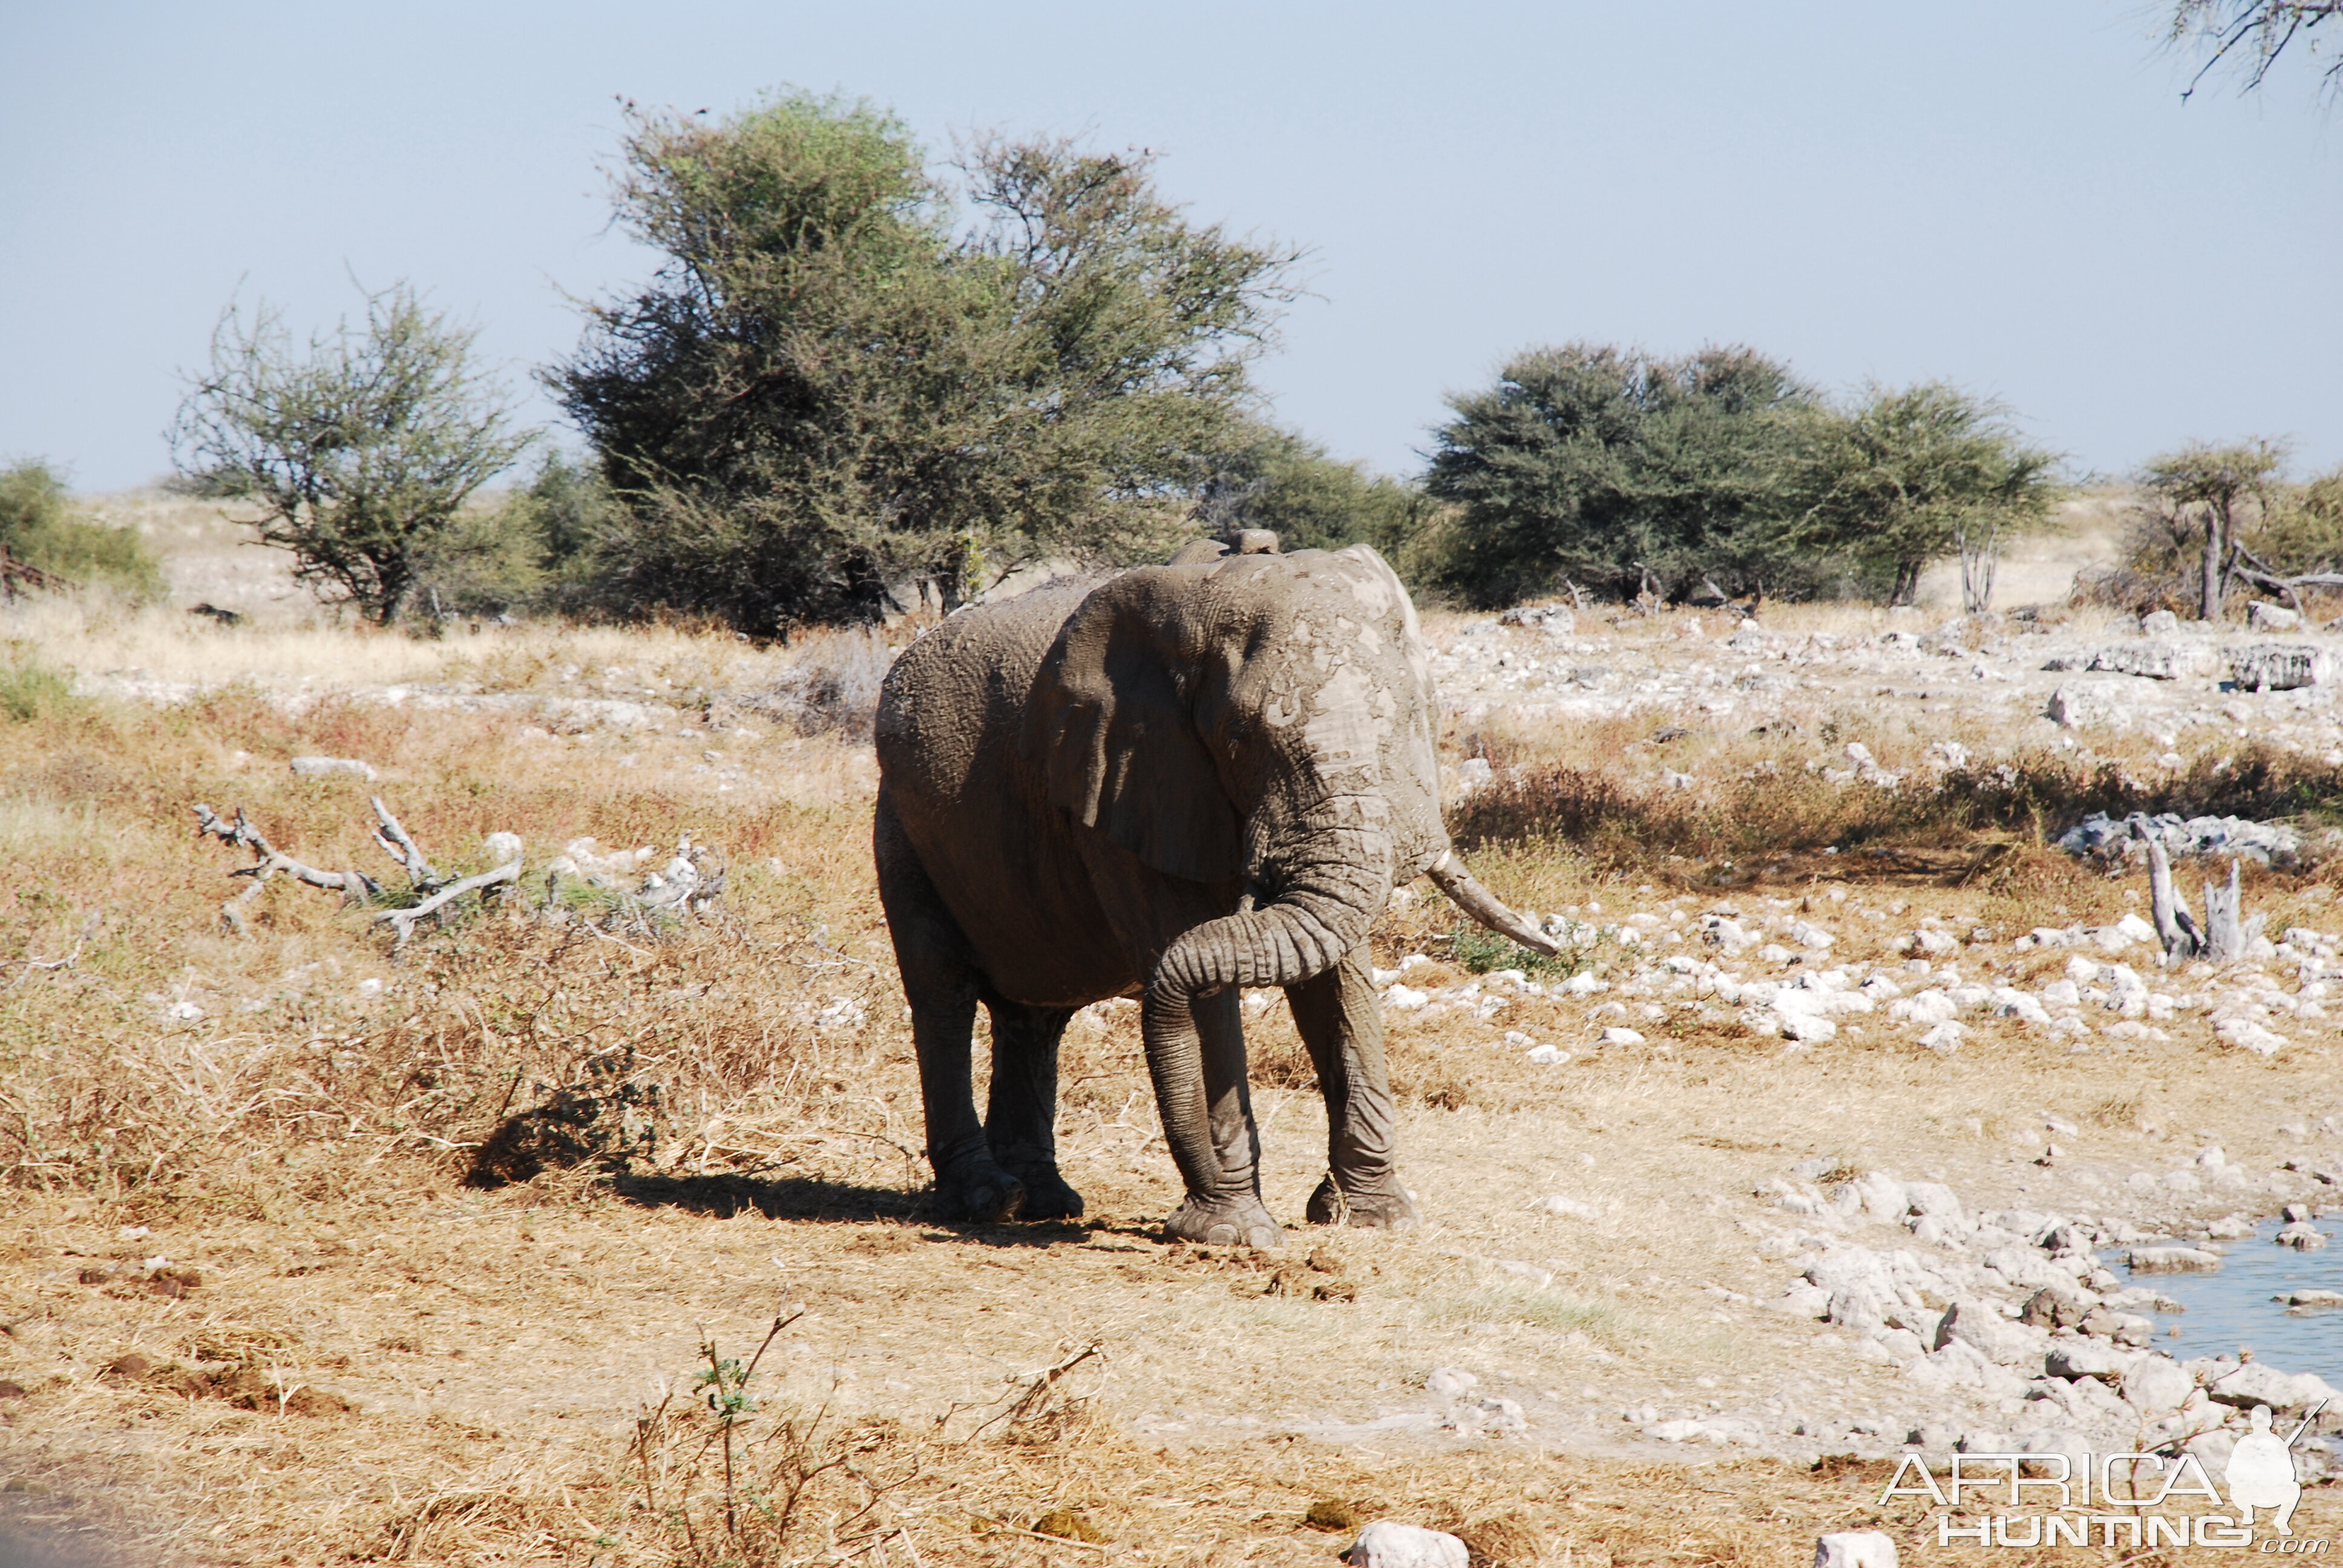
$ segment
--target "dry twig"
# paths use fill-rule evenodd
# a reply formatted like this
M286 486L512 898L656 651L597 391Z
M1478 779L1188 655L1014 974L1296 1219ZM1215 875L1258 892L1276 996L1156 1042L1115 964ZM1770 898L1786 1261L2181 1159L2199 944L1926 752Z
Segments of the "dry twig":
M387 809L380 797L369 797L369 802L378 820L373 829L374 840L407 871L411 883L420 890L429 890L441 880L426 856L397 819Z
M233 934L242 935L246 929L240 906L253 901L269 878L283 873L309 885L342 892L347 904L364 903L379 896L382 890L374 880L357 870L327 871L315 869L278 851L238 808L233 823L224 821L205 803L195 804L198 835L216 837L224 842L245 846L254 852L256 864L232 871L229 875L253 878L252 887L219 906L223 926Z
M524 863L518 856L503 866L443 885L437 892L415 906L380 910L374 916L375 921L388 921L396 932L395 948L403 948L412 934L414 925L423 918L437 913L441 909L466 893L500 883L517 883Z
M0 600L12 601L16 598L19 586L53 591L65 591L78 586L75 581L36 567L12 555L5 545L0 545Z

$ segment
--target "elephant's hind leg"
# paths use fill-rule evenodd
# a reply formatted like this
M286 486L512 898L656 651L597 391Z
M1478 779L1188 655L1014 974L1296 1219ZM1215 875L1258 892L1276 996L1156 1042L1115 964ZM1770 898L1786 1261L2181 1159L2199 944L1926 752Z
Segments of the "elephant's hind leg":
M1024 1005L986 997L993 1034L993 1063L984 1131L994 1161L1024 1185L1026 1198L1020 1217L1031 1221L1080 1217L1085 1211L1082 1197L1063 1180L1057 1164L1054 1138L1060 1043L1073 1010Z
M1399 1180L1396 1165L1396 1112L1384 1055L1381 1010L1369 973L1369 950L1363 942L1333 968L1287 990L1288 1001L1318 1076L1328 1113L1330 1176L1310 1199L1305 1216L1311 1222L1404 1229L1415 1223L1415 1208Z
M882 789L876 810L874 846L880 891L912 1020L924 1103L929 1157L936 1174L935 1206L947 1218L1001 1222L1018 1216L1026 1198L1025 1187L996 1163L975 1111L970 1071L971 1035L980 977L969 943L927 877Z

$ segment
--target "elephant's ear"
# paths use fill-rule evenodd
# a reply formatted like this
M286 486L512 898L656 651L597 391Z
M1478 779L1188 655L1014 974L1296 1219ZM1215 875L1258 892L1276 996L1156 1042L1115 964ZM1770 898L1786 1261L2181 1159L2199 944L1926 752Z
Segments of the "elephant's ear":
M1065 625L1039 672L1023 736L1026 757L1043 774L1050 800L1079 822L1097 829L1157 871L1191 880L1222 882L1243 873L1242 822L1197 724L1194 709L1203 687L1226 678L1217 661L1205 656L1192 623L1192 577L1211 567L1152 568L1125 574L1091 593Z

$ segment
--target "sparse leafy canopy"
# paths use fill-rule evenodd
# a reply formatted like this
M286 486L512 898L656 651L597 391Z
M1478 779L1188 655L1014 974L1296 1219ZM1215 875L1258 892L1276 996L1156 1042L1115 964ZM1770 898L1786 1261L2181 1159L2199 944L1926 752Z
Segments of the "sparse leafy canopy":
M231 305L214 331L209 368L195 379L170 435L179 471L199 493L253 503L261 514L255 526L263 539L291 550L301 578L347 598L379 625L396 617L435 547L443 558L462 542L449 537L468 497L518 459L534 437L515 428L508 398L472 357L477 333L425 307L409 286L402 284L367 297L363 327L347 322L297 349L279 314L264 302L248 317Z
M2220 620L2246 529L2269 514L2280 490L2288 453L2284 442L2256 437L2227 444L2194 442L2149 460L2139 476L2147 522L2180 550L2193 542L2198 558L2195 574L2201 619Z
M1818 548L1869 562L1887 579L1890 604L1912 603L1921 572L1931 562L1958 551L1965 568L1965 610L1981 610L1989 598L1991 564L2002 539L2044 527L2059 495L2056 455L2026 443L1999 406L1942 382L1925 382L1903 389L1871 387L1856 405L1827 426L1819 495L1795 531L1798 538Z
M2190 96L2207 74L2223 67L2233 67L2243 76L2245 91L2258 90L2280 56L2292 47L2315 56L2333 35L2319 29L2343 16L2343 0L2173 0L2167 37L2175 45L2196 47L2204 57L2183 96ZM2343 90L2343 58L2336 58L2321 71L2322 85L2329 95Z
M960 233L946 191L901 122L865 104L790 94L717 123L634 113L616 196L620 222L669 258L639 295L594 308L585 343L547 379L589 439L631 519L606 548L617 588L639 603L709 609L755 633L876 614L895 581L927 578L950 601L1032 558L1057 553L1113 558L1160 549L1251 403L1244 366L1267 332L1291 255L1191 224L1154 192L1145 158L1088 153L1065 141L975 140L959 170L976 223Z

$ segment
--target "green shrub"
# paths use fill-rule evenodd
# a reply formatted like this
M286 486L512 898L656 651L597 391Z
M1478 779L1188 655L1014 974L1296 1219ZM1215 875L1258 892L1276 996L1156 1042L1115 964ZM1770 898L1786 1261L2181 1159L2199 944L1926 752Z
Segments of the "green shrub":
M1256 427L1253 436L1222 458L1202 491L1195 519L1207 532L1221 533L1242 528L1265 528L1278 533L1282 549L1333 548L1363 542L1395 558L1438 504L1413 485L1369 472L1361 463L1339 461L1316 442L1265 423Z
M625 538L636 522L596 470L549 449L525 487L467 507L417 553L416 574L405 613L428 621L446 617L544 613L625 616L636 608L623 583Z
M1523 947L1509 939L1473 925L1459 925L1451 935L1451 954L1456 962L1473 973L1486 973L1502 970L1516 970L1527 973L1568 977L1585 966L1586 950L1567 946L1560 954L1550 955Z
M1647 589L1675 598L1712 579L1727 592L1811 590L1817 574L1782 534L1809 492L1827 417L1819 395L1783 365L1744 347L1715 347L1673 360L1599 344L1577 343L1522 353L1503 366L1496 387L1451 399L1454 417L1438 432L1426 488L1462 508L1443 576L1474 602L1493 606L1552 591L1566 580L1619 598Z
M1528 351L1504 365L1497 387L1451 399L1454 417L1440 429L1425 490L1456 508L1453 516L1417 520L1440 538L1430 575L1489 607L1551 592L1566 582L1619 598L1650 593L1673 601L1713 591L1787 598L1865 597L1907 603L1930 561L1958 553L1967 608L1983 608L2003 542L2044 525L2058 492L2055 455L2027 446L1998 405L1937 382L1899 389L1873 387L1847 404L1832 404L1782 364L1745 347L1715 347L1671 359L1610 346L1579 343Z
M2333 572L2343 568L2343 467L2300 486L2285 487L2246 544L2276 572L2290 576Z
M159 561L134 529L106 525L76 511L61 479L44 462L24 461L0 471L0 546L17 559L76 584L105 585L145 599L159 598L167 589Z

